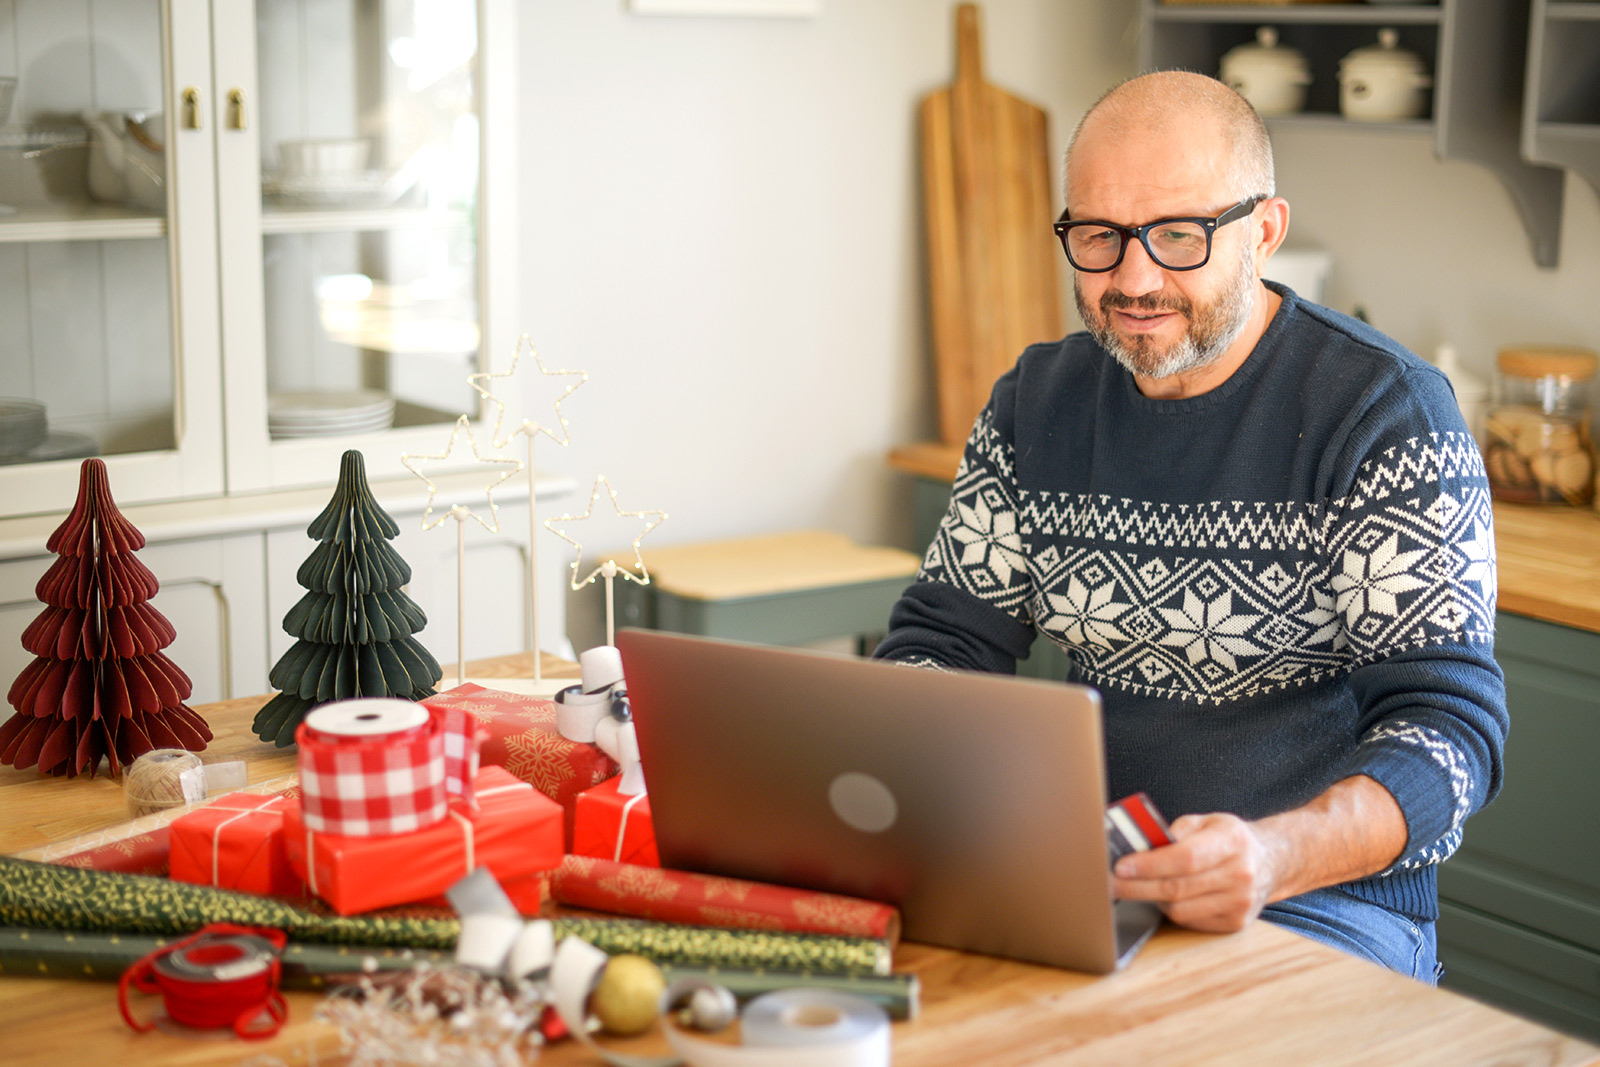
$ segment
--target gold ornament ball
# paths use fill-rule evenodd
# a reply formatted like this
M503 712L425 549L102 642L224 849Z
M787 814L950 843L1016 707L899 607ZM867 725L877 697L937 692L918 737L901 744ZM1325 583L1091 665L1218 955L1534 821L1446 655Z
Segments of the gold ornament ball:
M648 1030L659 1014L659 1001L665 989L665 980L659 968L653 961L638 955L625 954L613 957L608 961L590 998L590 1006L606 1033L616 1036L633 1036Z

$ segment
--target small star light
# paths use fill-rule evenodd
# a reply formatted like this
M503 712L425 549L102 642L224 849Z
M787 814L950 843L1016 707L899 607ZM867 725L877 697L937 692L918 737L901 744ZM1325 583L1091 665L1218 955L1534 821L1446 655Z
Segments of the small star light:
M645 536L667 518L666 512L656 510L625 511L620 507L616 492L602 474L595 481L587 510L581 515L565 515L544 521L545 527L578 550L578 555L571 565L572 573L571 588L576 591L602 574L608 579L619 576L639 584L649 584L650 579L638 546ZM610 559L603 560L581 579L577 577L582 567L584 546L561 529L557 529L558 524L572 525L601 518L593 513L603 485L609 496L612 508L618 517L641 519L644 525L631 542L636 571L623 566Z
M566 446L570 441L567 421L561 410L561 403L588 379L585 371L547 369L532 344L529 335L525 333L520 337L508 369L502 373L485 372L469 375L467 381L483 399L494 406L494 431L491 440L494 448L505 448L518 433L525 434L531 442L536 434L542 433L556 443ZM560 437L549 426L534 418L506 419L505 402L494 394L492 384L495 379L515 379L522 364L521 357L524 347L529 352L532 364L541 378L576 378L551 403Z
M498 507L494 502L492 493L494 488L523 468L523 463L516 459L482 455L476 443L468 417L462 414L454 424L447 447L443 453L435 455L422 455L402 454L401 459L403 465L428 485L429 495L422 522L422 530L428 530L437 526L447 518L455 518L460 522L470 517L490 532L498 532ZM483 490L493 522L487 522L470 507L463 503L453 502L435 517L438 486L423 472L423 461L448 461L463 434L472 450L475 463L502 468Z

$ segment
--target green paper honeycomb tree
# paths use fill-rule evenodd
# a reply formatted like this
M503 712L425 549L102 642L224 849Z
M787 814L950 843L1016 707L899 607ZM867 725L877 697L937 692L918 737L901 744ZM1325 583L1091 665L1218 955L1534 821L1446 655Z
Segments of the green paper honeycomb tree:
M426 627L426 614L402 589L411 579L411 568L388 542L399 534L399 527L374 499L365 472L362 452L350 449L342 458L339 482L328 505L308 527L308 536L320 542L297 571L297 583L308 591L285 616L282 628L297 641L273 667L268 680L279 691L256 715L253 728L258 737L282 747L293 743L296 728L311 708L329 701L359 697L394 697L417 700L433 694L442 672L437 660L412 636Z

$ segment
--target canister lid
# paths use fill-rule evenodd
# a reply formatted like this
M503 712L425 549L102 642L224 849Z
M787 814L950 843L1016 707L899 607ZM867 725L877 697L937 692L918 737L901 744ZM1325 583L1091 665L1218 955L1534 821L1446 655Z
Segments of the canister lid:
M1581 380L1593 377L1600 363L1600 359L1594 351L1576 346L1554 345L1515 345L1501 348L1497 355L1497 366L1502 373L1523 378L1535 379L1553 376Z
M1254 42L1237 45L1223 54L1220 64L1222 70L1238 72L1246 69L1268 71L1297 75L1309 71L1307 60L1301 52L1287 45L1278 44L1278 31L1269 25L1257 28Z
M1426 70L1423 60L1414 52L1399 46L1399 33L1391 28L1379 29L1377 44L1354 49L1339 61L1340 76L1359 72L1368 75L1381 72L1399 75L1407 74L1424 75Z

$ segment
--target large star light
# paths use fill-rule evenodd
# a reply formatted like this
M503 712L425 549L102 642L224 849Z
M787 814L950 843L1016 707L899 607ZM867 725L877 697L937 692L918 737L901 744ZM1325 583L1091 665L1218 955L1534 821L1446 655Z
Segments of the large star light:
M429 494L422 520L422 530L430 530L452 516L461 522L470 517L490 532L498 532L498 508L493 499L493 489L523 468L523 463L517 459L482 455L477 445L468 416L462 414L454 424L445 452L434 455L414 455L404 452L401 457L402 464L428 486ZM486 520L466 504L452 499L435 517L439 488L424 472L424 461L445 463L449 461L463 435L471 448L475 463L486 466L504 468L494 473L492 481L477 491L483 493L492 522Z
M650 579L639 546L645 536L667 518L666 512L656 510L625 511L620 506L616 493L605 476L596 478L587 510L581 515L565 515L545 520L545 527L573 546L579 553L571 565L572 572L571 589L576 590L590 583L605 570L608 563L616 565L614 575L641 584L649 584ZM581 523L609 517L595 514L595 508L603 486L608 495L612 512L618 518L637 518L643 525L631 542L635 568L628 568L609 558L600 561L582 578L578 577L583 565L583 545L558 526L571 527Z
M532 344L529 335L525 333L520 337L508 369L502 373L485 372L469 375L467 381L494 408L492 445L496 448L505 448L518 433L526 435L530 442L539 432L565 447L570 440L567 421L561 410L561 403L588 379L585 371L547 369ZM507 418L505 401L494 394L493 382L497 379L509 379L516 383L519 368L527 367L531 363L538 375L532 382L545 385L544 379L557 379L555 386L560 389L560 378L574 379L550 403L560 435L549 425L521 410L521 403L527 399L527 387L518 393L517 411L523 416ZM529 363L524 363L521 357L525 347L531 357Z

